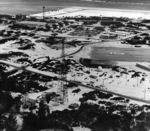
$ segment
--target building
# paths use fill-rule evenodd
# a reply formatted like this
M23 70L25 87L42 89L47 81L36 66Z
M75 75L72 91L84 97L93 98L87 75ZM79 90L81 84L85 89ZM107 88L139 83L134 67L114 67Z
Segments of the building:
M22 25L27 25L29 27L39 27L47 25L46 24L46 22L42 22L34 21L20 21L22 22L18 22L17 24Z
M36 100L31 99L26 97L27 96L23 96L22 101L24 105L25 108L30 108L35 106L36 104Z
M116 62L114 61L100 60L95 60L84 58L80 58L79 62L80 60L80 64L81 63L87 67L99 68L98 67L100 66L105 68L115 66L116 64Z
M136 66L147 71L150 71L150 64L145 62L146 63L137 63Z
M119 21L110 21L102 20L101 23L102 26L109 26L113 25L117 27L121 27L125 25L121 22Z
M115 34L110 33L104 34L104 33L99 37L102 39L113 39L117 38L118 35L114 33Z

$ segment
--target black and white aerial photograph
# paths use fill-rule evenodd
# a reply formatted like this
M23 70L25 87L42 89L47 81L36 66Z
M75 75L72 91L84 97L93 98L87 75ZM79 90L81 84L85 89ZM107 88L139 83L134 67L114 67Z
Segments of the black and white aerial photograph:
M150 131L150 0L0 0L0 131Z

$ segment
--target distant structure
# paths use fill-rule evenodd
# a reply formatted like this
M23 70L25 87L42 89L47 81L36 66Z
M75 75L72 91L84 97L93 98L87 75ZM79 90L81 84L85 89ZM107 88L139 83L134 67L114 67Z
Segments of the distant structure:
M45 17L45 6L43 6L43 20Z
M79 62L80 61L84 66L91 68L89 67L99 68L97 67L101 66L101 68L106 68L116 66L116 62L115 61L101 60L96 60L88 58L80 58Z
M46 22L42 22L32 21L20 21L22 22L17 22L18 25L25 25L29 27L29 28L38 27L45 26L46 24Z

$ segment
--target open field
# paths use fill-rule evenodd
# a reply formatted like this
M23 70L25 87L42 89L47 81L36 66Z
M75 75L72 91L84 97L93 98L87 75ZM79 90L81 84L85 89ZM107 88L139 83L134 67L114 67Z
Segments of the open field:
M94 59L99 60L103 60L120 61L127 61L134 62L132 61L137 62L146 62L144 61L150 62L150 49L142 48L124 48L118 47L120 48L116 47L93 47L91 53L91 58Z

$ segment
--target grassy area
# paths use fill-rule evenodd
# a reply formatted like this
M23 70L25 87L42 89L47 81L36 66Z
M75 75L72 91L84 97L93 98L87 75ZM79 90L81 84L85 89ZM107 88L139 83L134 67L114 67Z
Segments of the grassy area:
M92 51L91 52L91 58L93 59L104 60L119 61L128 61L133 62L133 61L137 62L135 61L146 62L144 61L150 62L149 57L150 59L150 49L142 48L124 48L108 47L104 47L106 48L100 47L93 47Z

